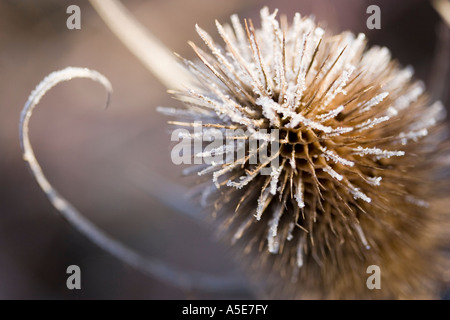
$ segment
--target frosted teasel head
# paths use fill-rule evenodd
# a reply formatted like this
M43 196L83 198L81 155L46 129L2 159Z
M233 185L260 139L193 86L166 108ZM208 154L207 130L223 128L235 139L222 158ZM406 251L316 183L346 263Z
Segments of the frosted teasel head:
M243 252L261 252L253 264L267 266L283 277L293 280L294 295L311 290L325 297L327 292L342 297L364 291L365 283L361 277L369 264L384 264L385 275L396 274L405 267L403 275L386 284L385 297L407 295L420 290L427 271L421 261L431 254L433 243L425 234L431 228L433 212L427 206L434 196L430 186L438 169L439 146L443 139L440 124L445 115L441 102L428 103L422 82L412 81L412 68L400 68L386 48L374 47L367 49L364 34L355 35L349 32L333 35L316 25L313 19L296 14L291 24L276 19L277 12L261 9L261 28L255 28L251 21L241 22L235 14L231 18L231 25L215 22L223 44L218 44L200 26L195 28L210 52L204 51L190 42L200 61L182 60L198 82L198 86L172 92L185 105L185 109L159 108L161 112L178 118L174 125L191 128L194 122L202 125L202 133L188 137L202 142L216 130L243 130L251 135L234 135L231 148L225 146L214 152L233 153L232 161L220 161L187 169L213 180L201 190L202 203L211 203L233 243L239 242ZM251 164L249 160L253 155L249 150L236 157L242 148L248 149L249 137L262 131L278 131L279 150L269 154L268 159L278 158L280 166L271 166L269 160ZM421 256L418 266L408 269L406 258ZM268 146L273 142L267 137L262 137ZM260 174L263 169L270 170L270 175ZM401 260L393 263L393 252Z
M261 11L262 29L255 29L250 21L240 22L236 16L232 16L232 26L216 24L226 46L220 47L201 28L197 30L211 52L205 53L194 45L200 62L183 61L192 75L181 76L164 48L130 17L117 1L90 0L109 26L164 84L177 87L183 82L187 88L173 93L185 104L185 109L161 108L161 112L180 118L174 125L192 128L202 127L203 131L184 134L189 138L202 143L216 133L231 130L230 139L210 153L234 154L219 161L187 169L209 179L209 184L202 186L201 201L206 204L211 202L226 234L249 259L255 270L262 270L273 297L369 298L437 297L445 260L441 258L449 239L444 222L448 222L448 210L438 204L440 199L448 200L448 147L445 143L447 132L441 122L445 115L441 103L429 103L422 84L412 80L412 69L400 69L386 48L365 49L364 36L345 33L334 36L317 27L312 19L297 14L289 27L286 18L280 24L266 8ZM36 160L28 136L28 124L32 111L44 94L60 82L79 77L99 81L111 92L109 81L96 71L71 67L49 74L30 95L21 114L20 137L24 158L42 189L57 210L81 232L102 248L138 269L187 290L198 289L211 291L241 289L241 279L186 272L152 257L146 258L107 235L86 219L50 185ZM382 290L368 291L364 275L368 265L379 265L382 271ZM280 148L253 163L252 149L247 146L258 138L266 148L278 142ZM268 159L277 159L281 165L274 167ZM147 51L160 59L148 58ZM280 132L275 138L267 132ZM267 168L270 175L262 174ZM197 77L197 84L190 84Z

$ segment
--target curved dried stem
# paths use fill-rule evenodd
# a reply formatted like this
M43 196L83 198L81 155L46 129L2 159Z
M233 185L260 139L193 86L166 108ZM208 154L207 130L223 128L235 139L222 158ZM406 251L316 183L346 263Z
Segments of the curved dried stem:
M163 84L169 89L180 89L187 84L192 83L193 79L189 75L178 63L173 53L160 41L132 16L128 10L117 0L90 0L91 4L111 30L121 41L147 68Z
M435 50L433 62L431 69L429 80L429 84L430 92L432 95L433 100L437 100L446 101L447 90L446 81L449 72L450 66L449 55L450 57L450 28L442 20L438 27L437 33L438 39Z
M149 257L145 258L136 252L106 234L87 219L65 199L56 190L45 177L33 151L29 137L29 123L33 110L45 93L59 83L76 78L87 78L98 82L104 86L108 94L108 102L112 89L111 84L103 75L90 69L69 67L65 69L51 73L32 91L21 113L19 128L20 142L24 158L37 182L51 203L66 220L80 232L97 245L114 256L144 273L148 274L182 289L189 290L198 290L214 292L221 292L228 291L233 292L245 290L244 283L240 278L224 276L222 277L197 273L191 273L185 272L158 259Z
M448 0L433 0L432 3L434 7L435 8L449 27L450 27L450 1Z

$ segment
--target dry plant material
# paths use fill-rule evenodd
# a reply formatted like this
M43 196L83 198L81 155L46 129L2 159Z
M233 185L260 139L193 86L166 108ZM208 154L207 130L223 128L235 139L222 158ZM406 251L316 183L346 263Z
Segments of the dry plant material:
M94 70L76 67L68 67L64 69L53 72L43 79L32 92L28 98L21 113L19 128L20 141L23 157L36 181L51 203L58 211L61 216L77 230L102 249L136 269L144 273L183 289L187 291L198 290L213 292L221 291L226 292L242 291L245 281L233 276L218 276L182 270L154 257L144 257L132 249L107 234L86 218L56 190L46 178L35 156L29 137L29 123L34 109L46 93L59 83L77 78L90 79L101 84L107 91L107 106L112 92L112 86L106 77Z
M235 14L231 18L232 26L215 23L224 45L217 44L207 33L197 26L197 30L209 53L190 43L200 61L182 60L199 82L198 86L172 92L186 106L182 109L158 108L161 112L179 118L173 124L192 129L201 124L203 133L188 136L194 141L204 141L204 136L214 136L214 130L241 129L251 135L234 134L231 144L195 156L234 153L233 161L219 161L189 169L208 179L202 190L201 201L211 205L226 238L248 259L251 270L259 271L267 279L269 296L279 298L409 298L436 297L439 293L444 228L441 224L448 214L436 206L436 201L444 197L444 177L447 160L443 145L447 136L442 122L445 117L445 110L441 102L429 102L422 82L412 80L413 68L402 68L391 57L388 49L379 47L366 48L365 34L355 35L349 32L334 35L317 26L313 19L296 14L291 25L265 8L261 11L261 28L257 29L247 19L243 25ZM270 175L262 175L260 170L271 167L269 162L250 164L249 137L257 135L268 145L274 142L269 135L259 134L263 130L279 130L279 152L270 156L279 158L280 167L272 167ZM377 264L381 269L382 290L369 290L366 286L366 268Z

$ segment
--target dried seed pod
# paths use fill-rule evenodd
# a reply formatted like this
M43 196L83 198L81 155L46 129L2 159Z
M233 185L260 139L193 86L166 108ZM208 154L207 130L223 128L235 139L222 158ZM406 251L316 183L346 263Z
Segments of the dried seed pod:
M172 124L202 130L183 135L205 147L217 132L228 138L222 144L194 155L201 158L222 156L217 160L196 167L199 175L213 178L203 186L201 200L211 204L227 239L249 258L251 268L263 274L269 286L269 296L280 298L381 298L436 297L441 271L442 223L446 217L435 204L437 200L444 197L442 186L438 186L443 177L446 131L442 123L446 113L440 102L429 103L422 83L412 80L413 72L411 68L402 69L391 57L388 49L377 47L367 49L364 34L356 36L349 32L332 35L316 25L313 19L296 14L292 25L280 24L274 14L264 7L261 11L261 28L256 30L250 20L242 25L237 16L231 16L232 26L216 24L225 46L220 46L204 31L197 26L197 31L211 53L206 53L191 43L200 60L196 62L182 60L199 82L198 86L174 92L174 96L185 104L185 109L159 108L161 112L177 117L180 121ZM382 290L368 290L366 268L377 264L381 270ZM264 147L270 149L264 161L255 155ZM256 149L251 146L252 139L261 141ZM278 149L269 148L277 143Z

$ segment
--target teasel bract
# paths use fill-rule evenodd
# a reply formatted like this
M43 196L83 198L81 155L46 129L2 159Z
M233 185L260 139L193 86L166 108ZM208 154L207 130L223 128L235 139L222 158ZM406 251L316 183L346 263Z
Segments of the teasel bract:
M446 213L434 203L444 196L445 150L446 129L442 122L445 117L445 110L441 102L429 102L422 82L412 80L412 67L403 68L391 57L388 49L380 47L367 48L364 34L355 35L349 32L333 35L317 25L312 18L296 14L290 25L265 8L261 10L261 29L256 29L251 21L241 22L235 14L231 18L232 26L215 23L224 45L218 45L202 28L195 27L210 53L190 43L198 57L198 61L181 60L198 81L198 86L172 92L176 99L184 102L185 108L158 108L162 112L178 119L171 124L188 128L202 126L202 133L180 135L180 139L205 142L218 130L225 134L235 131L222 146L193 155L197 157L224 155L223 160L186 169L203 177L201 200L219 221L224 237L237 248L240 259L248 261L249 268L266 281L268 296L276 298L422 298L437 297L444 264L441 250L445 245L445 231ZM269 155L270 160L278 156L279 166L271 166L269 161L251 164L250 138L257 136L268 146L275 141L261 131L270 132L276 129L279 133L279 151ZM366 268L375 264L381 269L381 290L368 290ZM270 175L260 174L263 168L270 168Z

